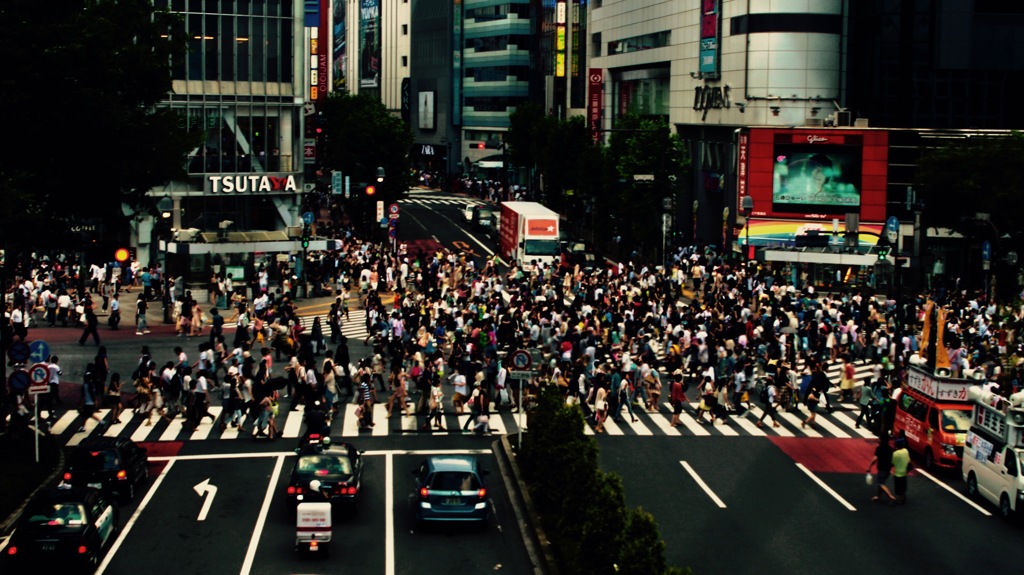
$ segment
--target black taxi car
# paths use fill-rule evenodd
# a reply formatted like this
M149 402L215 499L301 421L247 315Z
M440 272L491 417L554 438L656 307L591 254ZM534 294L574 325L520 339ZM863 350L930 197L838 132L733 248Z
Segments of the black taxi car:
M136 488L144 485L149 477L149 468L147 451L128 438L122 437L93 437L85 440L74 449L68 458L63 477L63 483L76 487L93 487L124 502L134 500Z
M66 565L78 569L93 570L97 567L105 552L115 540L120 527L119 509L113 501L97 489L64 487L41 490L26 506L4 552L11 565L17 566L17 573L28 567L45 570L58 565Z
M301 449L291 473L286 493L291 510L300 502L310 502L325 501L344 504L354 510L358 509L358 500L360 494L363 468L362 451L347 443L338 443L331 445L310 445ZM311 484L314 480L320 483L317 489L312 489Z

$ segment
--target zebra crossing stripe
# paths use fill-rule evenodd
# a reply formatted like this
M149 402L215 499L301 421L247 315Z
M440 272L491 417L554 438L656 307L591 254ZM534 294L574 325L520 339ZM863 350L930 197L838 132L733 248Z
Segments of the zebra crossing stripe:
M641 436L650 436L654 434L643 424L641 419L638 417L636 423L629 419L624 420L626 424L631 428L636 435Z
M612 435L619 436L624 435L624 432L614 420L614 419L608 415L602 424L604 428L607 435Z
M66 442L66 446L70 447L74 447L80 444L85 438L89 437L99 424L99 423L90 417L84 419L82 425L86 429L81 432L77 432ZM97 410L96 413L101 420L105 418L109 410L103 409L105 410Z
M801 431L805 435L816 438L822 438L823 436L812 427L801 427L802 420L792 413L781 411L776 413L788 423Z
M50 429L51 436L59 436L63 434L73 422L77 419L79 414L75 411L71 410L64 413Z
M856 418L851 414L844 412L837 412L832 414L833 418L836 419L845 425L850 432L866 439L877 439L876 435L868 429L856 426Z
M220 440L233 440L238 439L239 435L239 428L232 426L229 421L227 426L221 433ZM229 420L232 414L225 414L225 419ZM242 421L244 422L246 416L242 416Z
M708 436L712 434L707 430L703 424L698 423L694 417L684 409L684 410L680 415L680 420L687 429L695 436ZM669 407L671 410L671 404L666 403Z
M145 442L150 434L154 429L154 427L145 425L145 416L140 415L141 420L138 426L131 435L131 440L136 443ZM157 421L160 421L160 417L157 415ZM135 419L134 414L132 419Z
M127 413L123 412L121 414L121 423L117 423L113 422L103 430L103 436L116 437L121 435L126 428L128 424L132 419L130 416L130 409Z
M660 410L658 413L648 414L652 422L665 434L671 436L677 436L681 434L678 428L671 426L671 414L668 418L661 416ZM667 406L670 412L672 411L671 403L666 403L663 405Z
M815 426L819 427L835 437L840 438L845 438L850 436L825 417L822 417L820 413L819 416L815 418Z
M356 415L356 405L346 401L345 406L341 437L355 437L359 436L359 432L358 419Z
M786 437L796 437L796 435L786 426L784 421L779 421L779 427L763 428L765 432L769 431L779 436ZM763 408L756 407L750 410L758 419L762 416L764 412ZM777 410L776 413L776 417L781 420L781 412ZM771 417L766 417L764 421L772 421Z
M373 421L376 425L372 427L372 436L378 437L388 435L390 421L386 417L387 412L385 403L377 403L373 405Z
M213 422L209 425L205 425L205 417L196 428L191 433L189 439L194 440L204 440L208 438L211 431L218 425L218 420L223 410L223 406L214 406L212 405L207 408L208 413L214 416Z
M754 422L749 419L748 414L753 417L753 411L748 409L744 414L730 418L730 421L735 423L746 432L751 435L757 437L762 437L767 435L762 429L757 427Z
M183 430L185 421L184 417L179 415L170 421L164 431L160 436L159 441L171 441L176 440ZM161 420L157 415L157 421Z
M281 430L282 437L299 437L304 417L304 409L302 405L298 405L298 411L286 411L287 415L285 423Z

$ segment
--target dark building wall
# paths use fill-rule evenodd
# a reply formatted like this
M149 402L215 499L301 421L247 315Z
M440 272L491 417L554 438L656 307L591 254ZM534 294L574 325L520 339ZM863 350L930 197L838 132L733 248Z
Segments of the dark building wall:
M1000 0L949 1L929 0L857 0L849 2L847 107L858 117L870 119L871 126L921 128L1017 128L1024 126L1024 110L1016 99L1024 62L1024 2Z

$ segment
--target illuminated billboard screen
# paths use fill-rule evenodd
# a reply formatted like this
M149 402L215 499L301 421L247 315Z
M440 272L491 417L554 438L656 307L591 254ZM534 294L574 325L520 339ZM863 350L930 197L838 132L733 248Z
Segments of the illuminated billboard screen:
M835 214L859 211L861 206L861 148L857 146L826 146L777 143L774 147L772 194L773 211L778 212Z

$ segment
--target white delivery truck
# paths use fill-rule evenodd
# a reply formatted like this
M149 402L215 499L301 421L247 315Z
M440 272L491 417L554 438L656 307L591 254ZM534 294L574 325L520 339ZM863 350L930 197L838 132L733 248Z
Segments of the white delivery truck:
M517 265L530 269L535 265L557 266L560 262L559 239L559 214L536 202L511 201L502 203L499 224L500 231L499 246L502 256L507 259L510 265Z
M997 505L1001 516L1008 519L1017 512L1024 503L1024 468L1022 464L1024 453L1024 392L1015 393L1008 399L973 385L967 394L973 404L972 423L964 448L962 472L969 494L975 497L980 496Z

